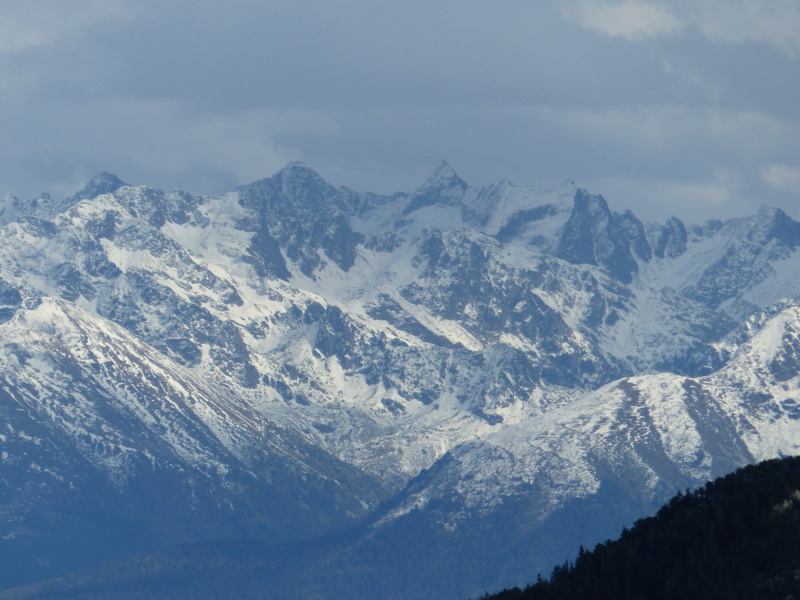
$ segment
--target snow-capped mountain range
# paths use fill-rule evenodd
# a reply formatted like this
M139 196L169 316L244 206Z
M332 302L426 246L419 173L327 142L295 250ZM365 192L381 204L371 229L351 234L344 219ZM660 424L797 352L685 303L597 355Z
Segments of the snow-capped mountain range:
M417 514L446 533L504 519L516 520L525 544L568 519L605 513L608 524L580 526L588 539L567 539L540 560L533 545L528 563L545 567L578 543L592 543L652 509L675 492L759 459L798 453L800 437L800 225L778 209L764 208L751 217L687 227L678 219L647 225L568 181L538 188L501 184L471 188L445 162L413 193L382 196L333 187L303 163L292 163L275 175L218 197L199 197L126 184L104 172L68 200L6 198L0 210L0 445L0 543L31 568L5 574L6 585L90 564L102 557L190 541L251 536L286 542L369 522L365 540L400 530ZM92 540L93 550L64 554L77 531ZM481 575L475 586L517 584Z

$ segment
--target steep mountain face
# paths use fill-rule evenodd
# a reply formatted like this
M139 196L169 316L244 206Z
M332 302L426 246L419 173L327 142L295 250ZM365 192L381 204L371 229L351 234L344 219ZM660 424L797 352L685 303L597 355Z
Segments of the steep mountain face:
M797 409L800 384L799 340L800 310L794 303L768 319L750 339L740 344L725 367L707 376L692 378L669 373L623 378L545 413L460 445L411 482L398 503L387 511L380 523L398 532L413 530L416 541L435 538L438 530L451 530L464 540L476 537L476 530L494 530L477 552L461 552L472 582L483 581L489 588L524 584L536 572L547 572L558 556L576 555L580 544L593 544L606 539L636 518L650 514L677 490L694 487L743 465L771 457L800 454L800 413ZM463 594L477 593L468 586ZM498 577L497 564L504 565Z
M48 567L5 580L6 585L90 563L104 553L151 549L175 542L242 536L288 541L342 529L369 517L369 533L353 548L374 549L414 531L417 544L434 535L437 548L469 539L479 547L491 543L485 532L505 524L507 553L530 550L501 573L467 555L452 573L472 569L475 592L529 573L532 561L545 570L579 544L595 541L657 506L677 489L694 486L752 461L798 451L800 316L800 225L779 210L765 208L752 217L687 228L675 217L662 224L642 224L631 212L613 213L604 199L568 183L524 189L507 183L471 188L444 162L414 193L382 196L333 187L307 166L294 162L272 177L214 198L130 186L105 173L63 203L8 199L0 212L0 390L5 418L3 437L2 543ZM125 524L139 536L111 536L103 526L93 533L99 552L68 563L61 560L63 543L91 521Z
M21 308L2 327L0 393L3 415L0 523L7 558L4 564L9 577L48 575L48 564L39 564L49 551L74 566L116 554L193 540L255 536L277 542L340 527L374 503L381 494L381 485L241 403L228 390L201 379L122 328L90 314L61 299L45 298Z

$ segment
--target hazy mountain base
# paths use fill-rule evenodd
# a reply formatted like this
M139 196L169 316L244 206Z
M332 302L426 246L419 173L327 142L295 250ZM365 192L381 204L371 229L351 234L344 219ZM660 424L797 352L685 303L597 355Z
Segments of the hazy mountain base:
M539 524L526 498L507 501L505 509L488 518L475 514L453 529L445 527L434 516L449 509L445 506L434 506L425 511L413 511L402 518L376 530L365 527L296 544L278 546L255 541L183 545L163 552L110 562L105 566L46 582L0 592L0 600L61 598L65 600L154 599L278 598L287 600L340 598L396 600L475 597L488 588L500 589L512 582L522 586L531 580L530 573L548 570L550 566L577 552L580 541L603 541L630 523L631 515L644 516L643 507L632 500L627 492L609 481L595 497L573 500Z

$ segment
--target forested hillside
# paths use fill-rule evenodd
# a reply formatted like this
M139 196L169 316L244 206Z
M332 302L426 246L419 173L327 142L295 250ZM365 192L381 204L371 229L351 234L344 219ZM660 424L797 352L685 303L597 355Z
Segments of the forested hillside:
M781 600L800 597L800 457L767 461L743 468L728 476L715 480L697 491L678 494L653 517L640 520L629 530L625 529L618 540L598 545L592 552L582 551L575 561L556 567L548 580L543 579L524 590L514 588L485 598L493 600L532 600L611 599L620 600L701 599Z

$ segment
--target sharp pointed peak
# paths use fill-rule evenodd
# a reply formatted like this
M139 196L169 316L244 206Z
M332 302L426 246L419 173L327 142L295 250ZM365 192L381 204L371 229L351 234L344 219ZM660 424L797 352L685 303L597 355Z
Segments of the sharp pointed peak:
M434 176L451 178L454 177L458 177L457 173L445 159L442 159L434 170L432 174Z
M449 164L446 160L442 159L420 188L420 190L435 188L448 188L456 186L460 187L464 189L468 186L458 175L454 169Z

